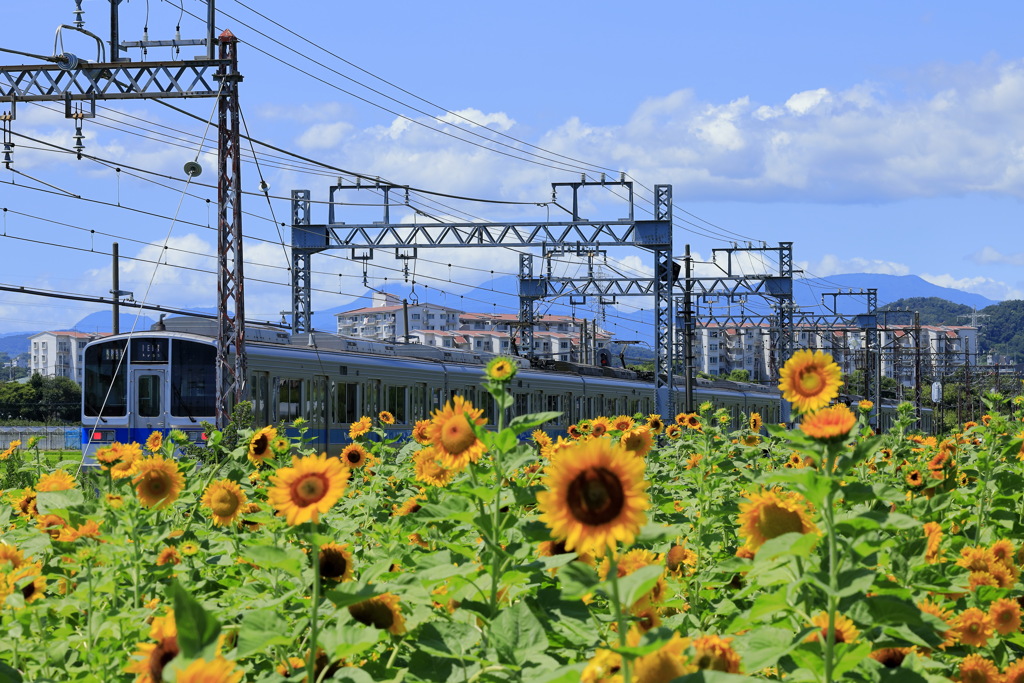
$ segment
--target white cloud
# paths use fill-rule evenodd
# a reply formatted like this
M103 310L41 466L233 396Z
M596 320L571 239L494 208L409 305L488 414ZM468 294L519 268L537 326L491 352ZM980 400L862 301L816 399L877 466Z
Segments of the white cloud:
M830 92L825 88L819 88L819 89L797 93L793 95L786 101L785 106L789 111L799 116L805 115L822 104L830 100Z
M970 260L975 263L981 265L1004 265L1019 266L1024 265L1024 252L1008 253L1000 251L990 246L985 246L981 250L970 255Z
M438 118L442 121L456 125L474 127L490 127L503 132L508 131L515 125L515 121L502 112L487 114L477 109L469 108L447 114Z
M979 294L987 298L999 301L1014 299L1024 299L1024 290L994 279L982 276L963 278L957 278L949 274L936 275L921 273L919 277L933 284Z
M338 146L350 133L353 129L352 125L342 121L331 123L321 123L311 126L296 140L296 144L305 149L328 149Z
M816 263L803 261L797 263L797 267L801 269L808 277L826 277L837 274L860 273L866 273L896 275L906 275L910 273L909 267L900 263L878 259L867 259L859 257L844 258L831 254L826 254Z

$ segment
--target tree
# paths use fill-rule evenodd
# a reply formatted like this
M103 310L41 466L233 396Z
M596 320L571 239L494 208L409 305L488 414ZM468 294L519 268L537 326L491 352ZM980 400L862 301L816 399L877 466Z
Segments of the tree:
M8 382L0 384L0 417L6 419L51 422L57 421L74 422L79 420L81 412L81 392L79 386L69 378L61 377L43 377L36 372L27 383Z
M745 369L734 369L724 378L728 380L739 382L750 382L750 372Z

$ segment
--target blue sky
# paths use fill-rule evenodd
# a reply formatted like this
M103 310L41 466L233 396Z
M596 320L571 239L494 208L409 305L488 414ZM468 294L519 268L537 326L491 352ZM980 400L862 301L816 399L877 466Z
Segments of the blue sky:
M445 220L565 220L565 214L549 204L551 182L577 180L581 171L623 170L641 186L673 185L678 253L687 242L703 261L732 241L794 242L794 258L810 277L852 272L909 274L997 299L1024 298L1024 248L1019 244L1024 172L1024 54L1019 39L1024 3L872 2L849 4L807 2L535 2L361 3L309 1L220 0L218 24L239 36L242 111L251 136L327 164L429 191L528 204L436 203L415 193L411 205ZM206 171L197 181L213 182L216 159L198 148L206 126L153 102L110 103L84 125L86 152L109 163L75 159L22 136L70 149L74 125L50 109L22 104L12 125L16 148L14 168L36 180L0 169L4 267L1 284L105 296L110 288L110 242L118 241L122 257L121 288L161 305L215 307L213 190L193 185L183 197L182 164L198 156ZM246 195L247 312L254 318L275 319L290 306L286 265L287 200ZM518 271L518 254L510 250L423 250L412 271L423 287L468 298L467 309L483 309L487 293L465 294L480 282ZM182 38L201 37L205 3L195 0L136 0L121 5L121 39L138 40L148 20L150 39L171 38L180 19ZM57 26L72 21L72 0L44 0L5 7L5 48L51 55ZM99 307L0 292L0 332L66 327ZM365 305L362 267L335 254L314 258L313 309ZM274 198L304 187L323 200L337 172L310 173L257 146L260 167L244 164L243 187L255 193L262 173ZM376 289L404 280L401 262L379 252L365 274ZM606 191L584 196L582 215L597 219L624 216L622 206ZM611 252L605 272L650 273L650 257L640 251ZM84 0L86 27L106 39L109 13L107 0ZM65 30L62 49L94 59L95 43ZM355 223L381 219L379 207L339 209L340 220ZM213 114L213 100L174 102L206 120ZM409 207L393 207L392 220L409 221L416 215ZM42 181L93 202L44 191ZM148 58L171 59L170 48L158 48ZM564 260L556 268L570 274L581 266ZM326 221L326 209L316 206L313 221ZM5 53L5 65L31 61ZM380 201L364 191L356 202Z

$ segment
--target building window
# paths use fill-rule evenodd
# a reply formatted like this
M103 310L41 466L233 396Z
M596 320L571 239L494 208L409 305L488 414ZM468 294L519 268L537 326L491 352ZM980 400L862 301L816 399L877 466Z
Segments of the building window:
M420 314L418 313L415 313L411 314L411 319L416 319L416 320L420 319Z

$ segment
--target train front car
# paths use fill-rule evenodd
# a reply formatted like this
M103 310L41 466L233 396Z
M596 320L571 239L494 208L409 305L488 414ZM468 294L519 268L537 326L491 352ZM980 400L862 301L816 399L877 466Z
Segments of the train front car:
M85 348L82 411L82 438L84 463L95 464L95 452L116 442L144 444L152 432L159 431L165 438L171 429L182 430L192 442L201 443L204 438L201 421L214 422L216 401L215 348L212 340L195 335L150 332L115 336L92 342Z

